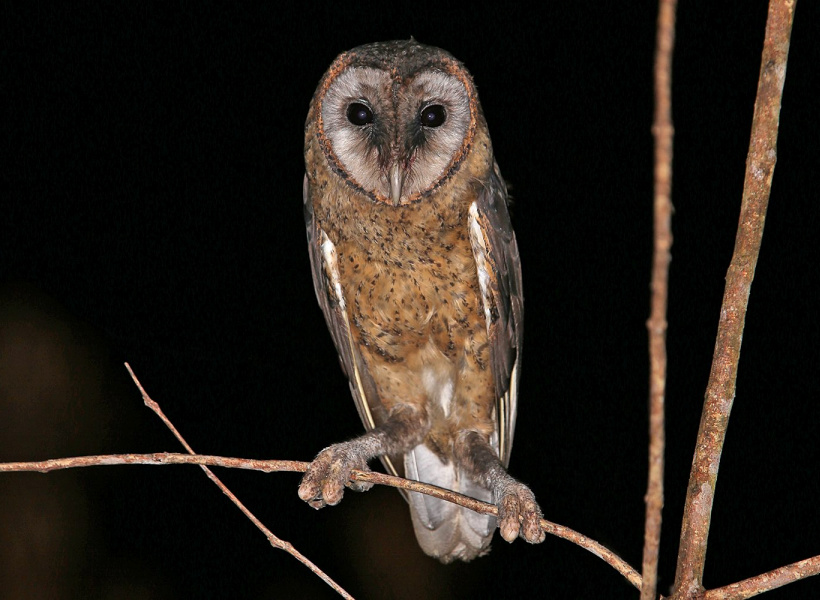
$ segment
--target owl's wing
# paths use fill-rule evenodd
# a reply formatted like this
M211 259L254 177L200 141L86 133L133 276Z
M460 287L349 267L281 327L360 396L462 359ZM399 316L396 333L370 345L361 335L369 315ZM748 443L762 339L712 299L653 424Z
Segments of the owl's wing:
M502 463L507 466L510 458L517 410L517 396L523 329L523 308L522 279L519 253L507 206L507 190L496 163L488 184L481 190L476 201L470 208L471 238L478 268L480 284L488 326L491 363L494 378L497 403L498 452Z
M349 381L350 388L360 417L368 431L384 420L383 410L379 401L375 385L351 335L345 303L339 279L336 250L333 244L314 218L308 179L305 175L303 186L303 204L314 288L317 299L337 350L342 368ZM386 456L381 459L391 474L398 474L390 458Z

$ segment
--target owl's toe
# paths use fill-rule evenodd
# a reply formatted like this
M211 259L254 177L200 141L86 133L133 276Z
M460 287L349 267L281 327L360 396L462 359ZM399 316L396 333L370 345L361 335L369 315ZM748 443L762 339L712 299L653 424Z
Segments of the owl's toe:
M366 491L372 487L371 483L355 481L351 480L351 474L354 469L365 471L369 470L365 461L358 457L355 449L351 447L352 442L346 442L331 446L321 451L310 464L300 484L298 493L300 498L316 509L322 508L327 505L336 505L341 501L346 486L356 491Z
M545 533L541 527L542 512L536 501L533 493L527 486L516 481L507 484L497 503L498 513L498 524L501 536L510 543L520 536L530 543L541 543L545 538Z

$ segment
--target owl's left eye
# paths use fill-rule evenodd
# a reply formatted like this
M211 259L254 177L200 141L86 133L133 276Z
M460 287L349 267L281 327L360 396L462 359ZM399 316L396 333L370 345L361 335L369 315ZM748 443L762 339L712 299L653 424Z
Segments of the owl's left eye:
M420 124L425 127L436 128L442 125L446 119L446 111L443 105L430 105L421 110L420 117Z
M372 110L366 105L358 102L354 102L349 105L347 109L347 118L353 125L362 126L372 123L374 118Z

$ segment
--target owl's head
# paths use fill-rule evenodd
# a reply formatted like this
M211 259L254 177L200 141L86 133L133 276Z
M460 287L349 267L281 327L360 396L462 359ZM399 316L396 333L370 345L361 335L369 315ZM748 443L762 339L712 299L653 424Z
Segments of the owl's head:
M317 88L308 118L308 131L314 122L316 136L331 168L357 190L374 200L395 206L413 203L435 190L455 173L470 149L478 122L483 122L472 78L460 62L443 50L410 41L381 42L358 47L342 54L334 61Z

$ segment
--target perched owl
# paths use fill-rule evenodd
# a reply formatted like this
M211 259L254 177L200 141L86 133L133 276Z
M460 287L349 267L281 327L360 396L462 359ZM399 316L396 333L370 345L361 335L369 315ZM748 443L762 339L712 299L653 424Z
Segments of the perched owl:
M460 62L444 51L409 40L364 45L339 55L322 79L313 98L306 123L304 207L315 290L367 433L358 438L330 446L318 453L301 482L298 495L315 508L338 504L346 486L360 491L370 486L350 481L351 469L366 470L368 460L379 456L390 472L453 490L498 505L501 535L510 542L519 535L533 544L542 541L541 512L530 489L507 474L515 424L523 316L519 254L508 214L506 186L495 163L488 130L471 76ZM487 552L497 520L418 493L408 494L415 533L424 552L442 561L469 560Z

